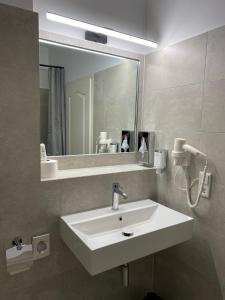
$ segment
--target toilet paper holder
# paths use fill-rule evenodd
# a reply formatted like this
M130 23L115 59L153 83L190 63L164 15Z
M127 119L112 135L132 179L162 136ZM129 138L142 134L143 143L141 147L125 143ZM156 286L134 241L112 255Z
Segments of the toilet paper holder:
M14 275L30 269L33 263L33 254L32 245L30 244L23 244L22 238L21 237L17 237L13 239L12 243L11 243L13 247L6 249L6 267L7 271L10 275Z
M46 233L38 236L33 236L31 244L24 244L22 238L18 236L14 238L11 243L12 247L7 249L6 250L6 267L7 271L10 275L14 275L30 269L33 264L34 260L45 258L43 257L49 256L50 252L50 233ZM43 249L43 245L45 246Z

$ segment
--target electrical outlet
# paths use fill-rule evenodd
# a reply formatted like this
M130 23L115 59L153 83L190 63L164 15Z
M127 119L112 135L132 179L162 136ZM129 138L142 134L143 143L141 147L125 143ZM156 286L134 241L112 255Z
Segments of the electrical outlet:
M36 236L32 237L33 256L33 259L36 260L41 259L47 256L49 256L50 252L50 234L42 234L44 235Z
M208 172L206 174L204 183L203 188L201 195L203 197L208 199L210 198L211 186L212 178L212 174ZM200 184L202 181L203 176L203 172L201 170L199 177L199 190L200 188Z

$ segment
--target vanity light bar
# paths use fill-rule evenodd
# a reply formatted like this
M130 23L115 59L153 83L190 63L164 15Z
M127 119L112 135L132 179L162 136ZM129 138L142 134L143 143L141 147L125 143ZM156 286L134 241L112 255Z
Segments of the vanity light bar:
M56 46L69 49L83 51L81 52L91 53L96 55L97 54L115 58L116 57L121 60L125 60L126 58L118 56L105 53L96 51L95 50L91 50L79 47L69 45L60 43L47 40L43 39L39 39L39 42L42 44L44 44Z
M158 44L154 42L129 35L122 33L109 29L97 26L87 23L79 21L48 12L46 15L47 19L53 21L71 26L98 33L120 39L137 44L142 45L153 48L157 48Z

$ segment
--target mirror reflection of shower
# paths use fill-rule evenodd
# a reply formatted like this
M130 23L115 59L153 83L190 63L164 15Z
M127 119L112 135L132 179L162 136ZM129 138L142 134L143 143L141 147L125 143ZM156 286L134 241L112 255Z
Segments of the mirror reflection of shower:
M43 72L45 72L46 79L46 83L47 91L41 93L41 141L46 145L47 155L66 155L66 119L65 110L66 106L65 99L65 72L64 67L44 64L40 64L40 67Z
M102 53L84 51L64 48L54 45L40 44L40 86L41 120L41 131L40 142L45 144L48 156L85 154L100 153L107 153L130 152L134 151L135 112L137 92L137 78L139 62Z

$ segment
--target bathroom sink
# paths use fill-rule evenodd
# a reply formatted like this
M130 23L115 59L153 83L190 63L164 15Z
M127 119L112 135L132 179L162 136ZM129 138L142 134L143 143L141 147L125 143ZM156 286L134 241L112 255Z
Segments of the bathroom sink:
M122 204L118 211L114 211L109 207L63 216L60 219L60 231L62 239L91 275L94 275L107 270L143 257L172 246L185 241L192 237L192 233L193 219L191 218L148 199L139 201Z

